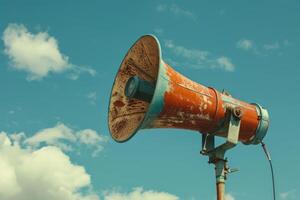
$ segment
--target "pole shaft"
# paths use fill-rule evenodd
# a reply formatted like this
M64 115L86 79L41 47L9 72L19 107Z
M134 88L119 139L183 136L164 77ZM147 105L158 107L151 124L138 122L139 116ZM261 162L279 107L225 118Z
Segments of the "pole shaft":
M225 200L225 184L224 182L220 182L216 184L217 194L217 200Z
M217 200L225 200L225 185L227 169L226 166L226 161L222 159L217 159L214 164L215 164L216 182L217 196Z

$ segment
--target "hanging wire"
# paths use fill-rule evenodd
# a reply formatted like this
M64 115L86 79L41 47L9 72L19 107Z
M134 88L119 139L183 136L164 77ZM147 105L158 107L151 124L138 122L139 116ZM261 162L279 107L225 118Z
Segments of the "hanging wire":
M276 196L275 183L274 174L273 167L270 154L269 151L268 151L266 146L265 143L261 142L262 147L267 158L269 162L271 171L272 179L273 196L273 200L276 200Z

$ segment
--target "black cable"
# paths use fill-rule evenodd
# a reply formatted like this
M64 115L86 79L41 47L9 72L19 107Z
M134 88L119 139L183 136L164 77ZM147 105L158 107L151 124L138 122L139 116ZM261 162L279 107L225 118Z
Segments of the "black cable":
M273 195L273 199L276 200L276 197L275 184L274 174L273 167L271 159L270 154L267 149L265 143L261 142L262 147L269 162L271 171L272 179Z

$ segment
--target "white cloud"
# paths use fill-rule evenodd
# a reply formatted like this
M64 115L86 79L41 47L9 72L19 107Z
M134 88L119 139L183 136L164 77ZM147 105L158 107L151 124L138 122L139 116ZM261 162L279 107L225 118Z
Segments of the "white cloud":
M74 145L78 145L82 144L85 145L93 150L92 156L96 156L103 148L103 144L107 142L107 137L99 134L94 130L90 129L85 129L77 131L74 130L62 123L60 123L53 127L44 129L38 132L31 137L24 140L24 144L25 144L33 148L41 147L43 144L56 146L65 151L73 151Z
M165 42L165 46L170 49L177 55L183 56L183 57L191 59L200 60L206 60L208 55L209 55L209 52L205 51L198 50L194 49L189 49L182 46L181 46L174 44L174 42L170 40L166 40Z
M25 149L16 144L13 143L3 131L0 135L0 199L11 200L94 200L99 200L99 197L95 193L90 192L91 184L90 175L85 171L84 167L72 163L69 157L65 154L57 147L49 146L34 150ZM87 190L87 192L82 192L83 190Z
M225 200L235 200L235 199L232 194L228 193L226 194L225 195Z
M166 4L159 4L156 8L157 11L162 12L169 12L175 14L173 15L183 16L191 19L196 20L197 16L192 12L188 10L182 8L175 4L168 5Z
M195 69L205 68L216 69L214 68L222 69L226 71L234 71L235 67L235 66L228 57L223 56L217 57L213 55L208 51L199 50L195 49L191 49L178 45L176 45L173 41L169 40L166 40L165 43L166 48L170 50L177 58L176 60L185 60L182 62L175 61L171 59L167 59L167 61L171 62L171 64L176 65L180 65L188 67L197 68Z
M70 157L63 152L60 148L53 146L45 146L38 148L30 148L28 143L21 143L22 139L26 137L24 133L8 134L0 131L0 199L11 200L100 200L100 196L93 191L90 176L86 171L84 167L72 163ZM150 190L145 190L140 187L134 189L128 193L124 193L116 192L112 190L104 192L102 200L179 200L178 196L165 192ZM35 144L44 141L55 141L55 136L62 138L70 138L71 129L61 124L56 127L46 129L37 133L35 140L31 139L30 141ZM75 133L78 137L81 143L92 145L103 140L96 132L90 129L86 129Z
M107 142L108 140L106 137L102 136L101 136L95 131L91 129L83 129L85 130L78 131L76 134L79 143L80 143L88 146L94 148L94 150L92 154L93 157L97 156L100 151L102 151L103 147L103 146L99 144L101 144Z
M86 72L93 76L96 73L93 69L84 67L76 66L70 63L68 57L60 52L57 40L46 32L40 32L35 34L28 31L24 25L13 24L9 24L5 30L4 30L2 39L3 39L5 48L4 52L7 54L11 61L11 68L18 70L25 71L28 73L27 80L39 80L45 77L50 73L61 73L67 70L72 71L73 77L76 80L81 72Z
M85 66L80 66L72 65L72 69L70 74L67 76L72 80L77 80L79 78L80 74L85 73L86 73L92 76L94 76L98 73L95 70L89 67Z
M246 39L242 39L238 41L236 45L237 47L238 48L246 50L248 50L252 48L253 48L253 42L250 40Z
M296 190L294 189L292 190L290 190L285 192L281 192L279 195L281 200L295 200L296 198Z
M86 95L86 96L89 100L92 105L96 105L97 97L97 93L95 92L91 92Z
M132 192L128 193L112 192L105 194L104 199L105 200L178 200L180 199L176 196L165 192L161 192L150 190L146 191L142 189L144 188L134 188Z
M156 8L157 11L162 12L167 10L167 5L163 4L159 4Z
M107 140L106 138L102 137L95 131L91 129L83 129L85 130L78 131L77 134L78 139L80 143L88 145L96 145L101 142L103 142Z
M26 137L26 136L24 132L19 132L21 133L14 133L10 134L10 138L11 140L14 144L18 144L19 145Z
M263 48L268 51L271 50L275 50L280 48L280 44L277 42L273 42L275 43L265 44L264 43Z
M59 141L60 140L65 140L73 142L77 139L76 138L74 134L72 129L63 124L59 124L54 127L44 129L38 132L33 136L25 140L25 143L32 146L36 146L43 142L44 142L48 145L56 145Z
M236 47L243 50L251 52L257 55L261 55L263 56L270 55L270 53L278 53L278 51L284 47L286 47L290 46L291 43L287 40L272 42L271 43L259 44L258 43L248 39L241 39L236 43ZM281 53L280 51L279 54Z
M16 113L15 112L14 110L10 110L8 113L12 115Z
M233 65L229 58L223 56L218 58L217 59L217 63L219 64L220 68L222 68L227 71L234 71L235 66Z

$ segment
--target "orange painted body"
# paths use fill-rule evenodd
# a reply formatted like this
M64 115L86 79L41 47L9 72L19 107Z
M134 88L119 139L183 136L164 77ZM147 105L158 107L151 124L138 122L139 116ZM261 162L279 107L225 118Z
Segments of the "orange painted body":
M174 70L167 64L163 62L169 82L168 91L165 92L164 97L164 105L163 110L155 121L154 124L155 127L164 127L190 129L199 131L202 133L207 133L214 134L218 136L227 137L227 130L223 127L226 120L226 108L231 107L240 107L242 111L241 124L240 128L239 141L246 142L250 141L255 136L259 121L259 117L255 105L250 104L233 98L231 96L218 92L215 88L206 87L191 80L185 77Z
M228 131L229 119L232 109L239 110L242 112L239 129L239 140L247 144L259 144L263 139L266 134L269 124L269 118L267 110L258 104L251 104L236 99L227 94L222 93L213 88L204 86L193 81L180 74L163 61L159 42L154 36L146 35L140 38L130 49L123 60L113 85L109 109L109 127L112 137L118 142L126 142L136 134L140 129L159 128L179 128L198 131L205 134L227 137ZM133 90L126 90L128 83L134 83L130 88ZM126 96L126 92L131 91ZM137 80L133 82L129 80Z

